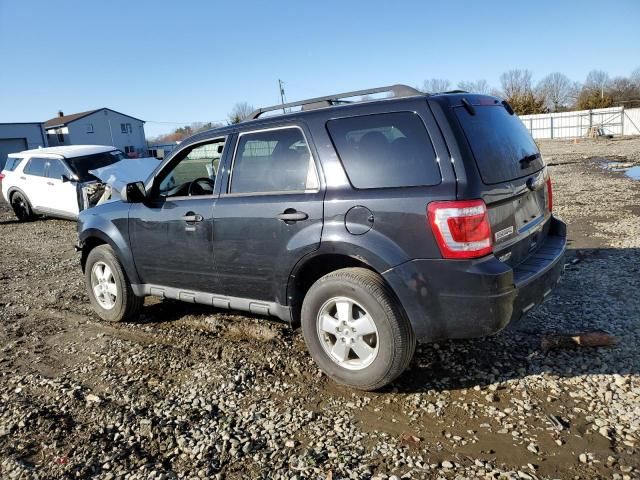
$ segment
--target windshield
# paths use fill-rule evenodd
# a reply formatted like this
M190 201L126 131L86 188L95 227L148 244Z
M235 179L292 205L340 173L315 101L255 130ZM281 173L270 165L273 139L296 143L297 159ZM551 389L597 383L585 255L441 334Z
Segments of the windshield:
M510 115L502 104L486 106L475 106L475 114L471 115L465 108L457 107L455 111L469 143L482 177L484 184L493 184L505 182L530 175L543 168L544 164L536 144L527 129L519 118L515 115Z
M108 152L72 158L67 158L66 161L71 169L78 177L79 181L97 180L96 177L88 173L88 171L93 170L110 165L119 161L127 158L122 152L118 150Z

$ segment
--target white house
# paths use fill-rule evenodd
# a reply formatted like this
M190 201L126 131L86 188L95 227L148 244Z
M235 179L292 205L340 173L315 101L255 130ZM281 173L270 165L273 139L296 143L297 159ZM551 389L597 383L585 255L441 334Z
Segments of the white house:
M67 115L60 111L58 116L46 121L44 125L49 146L78 145L86 144L93 145L111 145L132 156L147 156L147 149L144 128L144 121L107 108L93 110Z

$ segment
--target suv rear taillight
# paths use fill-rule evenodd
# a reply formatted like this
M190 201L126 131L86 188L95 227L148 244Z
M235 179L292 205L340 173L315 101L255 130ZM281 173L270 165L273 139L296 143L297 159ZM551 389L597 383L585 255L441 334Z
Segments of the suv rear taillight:
M0 181L2 181L5 177L5 175L4 174L0 172Z
M433 202L428 205L427 211L429 224L433 232L442 255L445 258L475 258L484 256L492 252L492 235L486 206L483 200L464 200L462 201L451 201Z
M546 181L547 197L547 208L550 213L552 212L553 206L553 195L551 179L549 176Z

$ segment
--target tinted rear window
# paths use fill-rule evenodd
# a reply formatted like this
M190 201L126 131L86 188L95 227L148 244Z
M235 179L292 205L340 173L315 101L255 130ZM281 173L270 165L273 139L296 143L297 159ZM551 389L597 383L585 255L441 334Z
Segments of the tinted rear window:
M393 113L359 116L327 121L327 128L350 181L354 187L361 189L436 185L442 181L434 150L424 124L418 115L410 112Z
M22 162L23 158L9 157L8 156L6 163L4 167L4 170L9 171L14 171L21 162Z
M476 115L471 115L464 107L458 107L454 109L461 124L478 166L484 184L494 184L509 181L529 175L542 169L544 165L538 149L528 130L516 115L510 115L502 105L498 104L494 106L474 106Z

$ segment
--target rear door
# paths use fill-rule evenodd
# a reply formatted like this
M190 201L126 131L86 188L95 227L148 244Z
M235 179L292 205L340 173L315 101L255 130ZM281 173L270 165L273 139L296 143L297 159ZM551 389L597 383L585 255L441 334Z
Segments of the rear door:
M519 263L538 247L543 242L548 230L546 221L550 217L548 175L541 155L530 133L509 106L487 97L478 97L470 108L463 105L454 107L454 112L467 140L482 182L481 195L487 204L494 239L494 251L499 258L514 265Z
M47 195L48 189L46 174L46 165L49 159L40 157L30 157L25 165L21 175L19 175L16 185L26 194L31 206L37 209L48 206L48 197Z
M215 256L215 270L222 293L229 296L286 303L286 299L282 297L282 284L299 258L319 247L323 221L323 194L320 184L319 170L307 140L308 136L301 126L290 125L273 128L239 133L230 171L214 209L213 233Z

